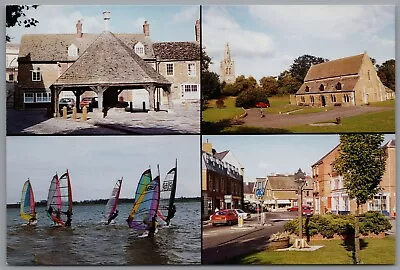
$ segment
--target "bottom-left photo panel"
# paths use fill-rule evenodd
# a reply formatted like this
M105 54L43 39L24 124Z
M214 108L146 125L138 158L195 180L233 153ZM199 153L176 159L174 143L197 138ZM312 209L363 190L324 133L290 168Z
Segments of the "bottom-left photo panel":
M14 266L43 265L113 265L189 265L201 263L200 135L173 135L169 136L17 136L6 138L7 242L7 264Z

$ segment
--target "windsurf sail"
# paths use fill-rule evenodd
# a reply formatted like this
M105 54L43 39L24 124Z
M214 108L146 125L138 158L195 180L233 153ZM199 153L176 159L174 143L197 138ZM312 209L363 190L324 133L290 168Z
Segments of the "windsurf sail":
M23 220L28 221L32 218L36 216L35 207L35 203L33 191L29 178L24 184L22 191L21 197L20 212L20 216Z
M64 173L59 179L57 174L53 176L53 178L50 185L47 202L47 211L49 216L54 222L65 226L65 222L67 221L67 217L66 212L69 211L72 215L72 191L68 169L66 173Z
M147 169L142 175L139 181L136 192L135 197L135 202L127 220L130 228L137 230L144 230L148 227L147 223L151 221L153 216L157 213L159 204L160 196L160 177L158 176L152 180L151 174L151 170Z
M116 210L120 194L121 187L122 183L122 177L119 181L118 179L113 189L110 197L105 207L104 216L106 220L107 220L112 216L115 211Z
M168 209L172 209L174 205L175 199L176 190L177 178L177 159L176 162L175 167L168 171L164 180L162 184L162 186L160 194L160 204L158 214L158 216L165 222L168 216Z

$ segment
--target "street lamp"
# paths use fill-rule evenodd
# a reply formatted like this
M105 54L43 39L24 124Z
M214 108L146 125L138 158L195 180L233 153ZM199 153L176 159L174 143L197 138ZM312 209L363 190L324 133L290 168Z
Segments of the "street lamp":
M294 176L295 180L294 181L296 184L298 188L298 193L299 197L298 202L298 209L299 229L299 239L296 239L294 246L296 248L300 248L298 249L309 247L305 240L303 239L302 222L302 213L303 215L302 206L302 194L303 188L306 182L306 174L299 168L297 172L296 172Z

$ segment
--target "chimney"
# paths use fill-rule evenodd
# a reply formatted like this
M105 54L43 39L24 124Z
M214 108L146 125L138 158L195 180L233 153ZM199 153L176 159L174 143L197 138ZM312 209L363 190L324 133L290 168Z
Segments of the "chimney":
M212 144L207 142L202 144L202 149L203 151L208 153L211 154L212 152Z
M81 20L78 20L77 24L76 25L76 31L77 29L76 37L78 38L82 38L83 33L82 32L82 25Z
M104 31L109 31L109 27L110 13L109 11L104 11L103 14L103 18L105 23L105 27L104 25L105 28Z
M146 37L149 37L150 35L149 25L146 20L145 22L144 20L143 28L143 32Z
M201 32L200 24L200 20L198 20L200 19L196 20L195 27L195 36L196 42L200 43L200 30Z

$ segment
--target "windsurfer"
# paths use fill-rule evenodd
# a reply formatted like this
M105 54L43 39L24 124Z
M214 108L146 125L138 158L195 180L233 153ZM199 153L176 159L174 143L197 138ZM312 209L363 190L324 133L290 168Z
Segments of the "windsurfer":
M170 221L174 216L176 212L176 208L175 205L171 205L173 206L170 208L168 208L168 214L166 220L167 225L169 225Z
M67 221L65 222L65 226L70 227L71 225L72 217L71 219L72 214L69 210L69 209L65 212L61 212L67 216Z
M114 220L118 215L118 210L116 210L109 218L107 224L108 226L110 224L112 220Z
M28 222L28 225L35 225L37 223L36 212L33 212L31 217Z
M154 237L155 231L156 231L157 223L157 218L156 220L157 214L155 214L152 218L152 219L153 220L149 221L144 220L143 222L147 225L148 225L148 229L147 227L148 233L148 237Z

